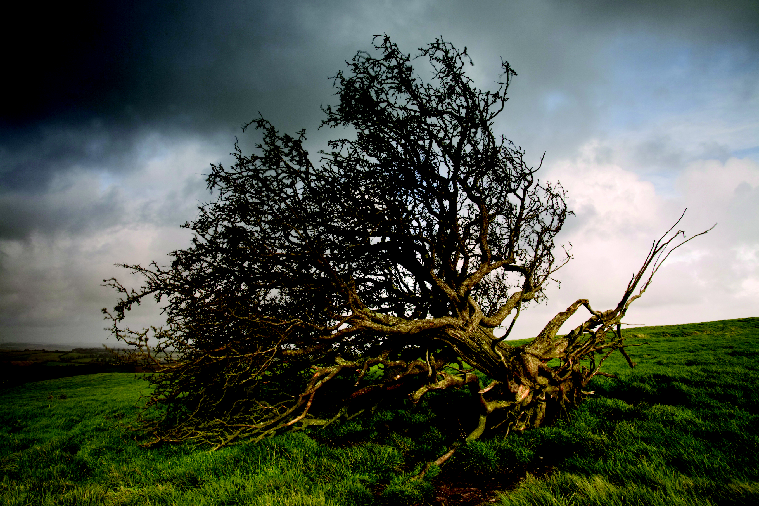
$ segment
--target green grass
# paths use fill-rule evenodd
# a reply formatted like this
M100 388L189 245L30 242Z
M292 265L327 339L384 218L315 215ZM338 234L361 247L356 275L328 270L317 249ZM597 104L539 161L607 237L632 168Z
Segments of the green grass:
M477 443L491 451L512 447L532 450L555 470L544 479L528 478L500 499L503 505L549 504L553 505L618 504L665 505L759 504L759 361L759 318L629 330L647 344L633 349L632 355L638 366L631 371L620 356L606 369L620 374L620 379L597 378L590 387L597 393L566 420L554 426L504 440Z
M148 385L131 374L110 373L36 382L0 390L0 504L15 505L239 505L334 505L441 504L435 497L445 496L448 504L476 504L477 498L505 505L617 505L716 505L759 504L759 342L759 318L628 330L647 345L629 349L638 366L631 371L622 357L609 359L606 370L619 373L619 379L597 378L589 387L596 394L565 419L551 427L473 442L461 448L441 470L434 470L422 481L409 481L426 461L436 458L453 439L467 430L466 399L456 392L432 395L412 410L405 402L321 431L288 433L258 444L244 444L211 452L184 444L144 450L126 426L133 421Z

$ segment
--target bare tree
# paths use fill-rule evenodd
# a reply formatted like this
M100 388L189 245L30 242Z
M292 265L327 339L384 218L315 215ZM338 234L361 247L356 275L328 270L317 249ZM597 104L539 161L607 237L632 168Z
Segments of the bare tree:
M555 239L569 214L562 186L538 180L520 148L493 133L493 121L506 105L508 84L516 74L506 61L496 91L479 91L464 71L470 57L439 38L412 58L383 35L373 40L378 56L360 51L334 79L340 105L325 108L324 127L348 128L351 137L332 141L314 164L303 146L305 132L283 135L262 117L250 123L263 136L255 154L244 155L236 144L234 166L212 165L207 184L217 195L187 227L195 234L191 247L173 252L171 266L124 266L145 277L144 287L129 292L115 278L106 281L123 295L112 312L103 309L116 337L142 351L146 361L169 348L182 359L155 365L161 373L149 377L155 388L147 407L160 407L161 416L144 418L155 442L197 440L218 447L239 440L256 440L291 428L325 424L354 415L390 396L407 396L415 402L434 389L468 388L481 415L466 439L476 439L487 429L506 430L540 426L583 400L585 387L611 353L619 350L631 364L619 326L630 304L645 291L667 254L687 241L674 227L653 244L640 270L634 274L616 307L598 312L583 298L555 316L531 343L514 348L506 340L521 312L544 297L545 287L556 271L571 258L565 251L557 259ZM121 326L128 309L148 295L163 303L168 326L135 331ZM582 306L590 317L566 336L556 336L561 325ZM426 83L411 66L418 59L429 66L431 77ZM497 338L493 331L505 327L506 333ZM148 348L148 335L159 344Z

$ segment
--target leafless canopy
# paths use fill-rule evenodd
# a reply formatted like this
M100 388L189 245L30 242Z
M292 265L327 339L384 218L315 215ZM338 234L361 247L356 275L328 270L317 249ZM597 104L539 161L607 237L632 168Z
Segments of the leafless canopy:
M262 139L255 153L246 156L236 144L234 166L212 165L207 184L217 195L187 227L195 233L191 247L173 252L171 267L125 265L144 276L145 284L139 291L129 291L114 279L106 281L123 294L113 311L104 311L116 336L143 351L146 361L168 347L183 358L156 365L161 373L150 377L156 388L147 406L164 408L162 416L145 418L155 442L193 439L217 446L352 416L389 395L404 395L416 402L433 389L469 387L482 417L468 438L478 438L488 427L521 428L540 425L581 400L583 388L611 352L625 349L619 325L630 303L642 293L681 233L671 230L653 246L640 271L633 276L617 308L599 313L583 298L556 316L531 344L514 348L492 333L498 327L512 328L522 309L542 298L549 279L570 257L564 251L557 259L555 239L569 214L561 186L536 179L538 167L529 166L520 147L493 133L493 121L506 105L508 84L517 73L504 61L502 78L494 91L481 91L465 74L469 56L440 38L411 58L385 36L377 36L372 53L359 52L334 79L339 105L325 108L323 126L347 131L349 138L331 141L316 164L304 148L305 133L281 134L263 117L250 122ZM122 325L128 309L148 295L162 302L168 322L166 328L132 331ZM562 323L583 305L591 313L587 321L564 337L555 336ZM147 347L148 336L153 336L158 346ZM489 414L499 412L498 425Z

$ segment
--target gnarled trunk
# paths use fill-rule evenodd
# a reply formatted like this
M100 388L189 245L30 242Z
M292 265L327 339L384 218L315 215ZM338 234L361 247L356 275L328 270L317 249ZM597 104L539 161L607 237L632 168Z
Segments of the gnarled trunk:
M519 347L511 346L505 342L495 342L488 329L478 328L468 332L459 329L449 330L443 339L457 352L468 365L488 376L491 381L479 385L478 393L481 413L479 425L473 430L468 439L477 439L488 426L488 419L494 419L490 426L506 424L510 429L519 430L544 425L580 402L585 396L583 389L589 380L597 371L581 364L575 348L568 350L567 338L546 338L539 344L534 342ZM428 390L457 386L464 382L447 379L432 385ZM418 391L415 395L417 401L421 396Z

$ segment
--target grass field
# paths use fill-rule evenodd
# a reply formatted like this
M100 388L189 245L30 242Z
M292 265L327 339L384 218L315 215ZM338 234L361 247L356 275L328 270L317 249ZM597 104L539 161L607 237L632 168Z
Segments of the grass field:
M457 395L436 394L414 409L402 403L323 431L288 433L258 444L243 444L213 452L182 445L143 449L127 426L134 418L148 384L124 373L97 374L29 383L0 390L0 505L240 505L373 505L386 504L619 505L759 505L759 317L736 320L676 326L639 328L628 331L647 343L630 351L638 366L631 371L622 358L609 363L607 371L619 373L620 379L598 378L591 387L596 394L564 420L551 427L472 442L459 450L443 468L428 473L424 480L410 481L423 463L438 456L463 418L441 416L461 411Z

